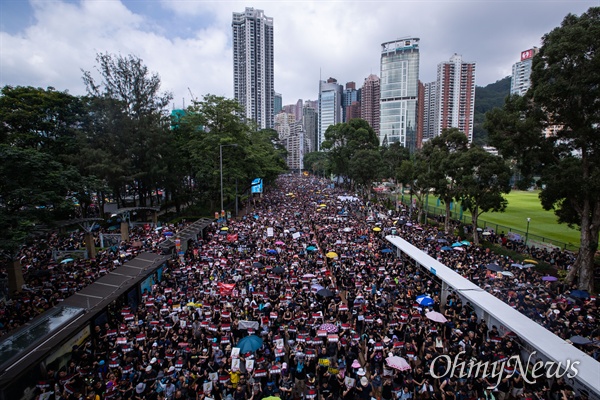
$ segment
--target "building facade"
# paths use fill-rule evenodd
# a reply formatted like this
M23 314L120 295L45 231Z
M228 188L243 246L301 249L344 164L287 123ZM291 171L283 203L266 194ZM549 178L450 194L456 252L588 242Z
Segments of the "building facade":
M435 130L434 135L438 137L445 128L457 128L467 136L470 144L473 139L473 128L475 93L475 74L476 64L471 62L464 62L461 55L454 54L449 61L438 64L437 72L436 91L435 122Z
M433 138L436 133L435 126L436 104L436 97L437 93L436 88L436 82L423 83L422 87L422 116L420 120L422 132L422 142L424 143Z
M380 102L380 80L378 76L371 74L365 80L361 89L361 100L360 104L361 110L361 118L368 122L378 136L379 136Z
M252 8L247 8L241 13L234 12L232 24L233 36L234 97L244 109L245 117L250 120L254 120L261 129L273 128L274 105L275 101L274 80L274 47L273 18L265 16L263 11Z
M343 97L343 86L338 84L336 79L330 78L326 81L319 81L318 120L317 151L321 151L321 145L325 139L325 132L329 126L342 122L343 112L342 95Z
M274 107L273 114L276 115L281 111L283 106L282 99L282 95L279 93L274 93Z
M537 54L539 50L536 46L532 48L521 52L520 61L512 65L512 72L510 94L517 94L523 97L531 85L530 75L531 75L533 57Z
M315 107L309 103L316 103L307 101L304 105L303 110L303 114L302 123L304 128L305 134L305 141L308 143L305 149L306 153L310 152L317 151L318 145L318 115L316 107Z
M418 111L417 107L419 72L419 38L407 38L388 42L382 44L381 54L380 109L380 125L379 136L381 145L387 145L398 142L412 152L416 149L417 135Z
M355 109L358 105L359 108L360 96L360 89L356 89L356 82L347 82L343 94L343 114L342 121L347 122L353 118L357 118L355 113ZM352 108L354 104L354 109Z
M275 116L275 123L274 128L277 132L280 141L287 151L287 157L286 161L289 169L292 171L301 171L303 168L303 160L307 145L306 140L306 135L301 121L296 121L295 115L292 113L281 112Z

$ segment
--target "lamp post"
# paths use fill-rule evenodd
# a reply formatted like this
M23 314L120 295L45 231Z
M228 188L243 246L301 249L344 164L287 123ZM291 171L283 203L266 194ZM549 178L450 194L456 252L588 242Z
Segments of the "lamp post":
M526 236L525 241L525 246L527 246L528 242L528 237L529 229L531 218L528 217L527 220Z
M224 204L223 183L223 153L222 151L223 147L237 147L238 145L234 143L235 144L223 144L219 145L220 153L220 181L221 209L221 213L225 212L224 211Z

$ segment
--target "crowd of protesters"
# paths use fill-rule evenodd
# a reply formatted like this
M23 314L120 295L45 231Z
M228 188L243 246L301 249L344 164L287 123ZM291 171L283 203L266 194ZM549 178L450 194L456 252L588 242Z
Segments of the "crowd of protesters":
M395 257L383 237L393 230L428 253L563 337L575 334L598 340L596 299L569 298L564 286L545 280L535 270L512 267L513 262L474 246L445 247L466 238L443 234L435 228L414 225L407 221L406 211L392 212L331 187L329 182L313 177L285 176L242 218L212 225L207 236L190 248L183 259L172 260L138 306L127 305L116 309L104 326L96 326L90 341L73 351L68 365L47 371L47 380L38 384L39 399L52 392L64 399L156 399L257 400L272 396L282 399L354 400L431 399L561 399L586 398L573 392L565 380L535 379L505 368L498 379L457 375L442 354L461 360L500 361L520 353L520 338L478 319L469 303L463 304L459 296L451 293L442 305L440 282L409 262ZM492 273L485 267L493 262L514 276ZM597 358L597 345L577 345ZM432 312L443 314L447 322L435 322ZM419 295L426 295L430 302L416 302Z
M19 292L10 294L6 300L0 302L0 338L16 329L56 305L65 298L73 294L137 255L141 251L159 251L159 244L168 237L165 232L175 233L185 225L167 226L159 230L154 230L149 227L139 226L132 229L128 241L117 241L115 245L108 246L97 254L95 258L87 259L75 255L85 251L85 234L79 230L66 234L50 233L21 248L17 256L22 269L24 283ZM114 233L103 228L95 232L95 246L100 247L99 233ZM0 269L0 274L6 281L8 266L6 260Z

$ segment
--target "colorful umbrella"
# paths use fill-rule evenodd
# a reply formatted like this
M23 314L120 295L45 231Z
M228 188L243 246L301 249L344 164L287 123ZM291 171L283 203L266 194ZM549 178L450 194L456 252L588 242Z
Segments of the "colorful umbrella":
M263 340L259 336L253 335L249 335L249 336L242 338L238 343L236 347L240 348L240 353L243 354L250 352L254 352L260 348L263 344Z
M538 262L535 260L530 259L526 259L524 260L523 261L523 262L532 264L536 264L537 266Z
M380 232L381 230L382 229L378 227L374 227L372 230L375 232Z
M452 247L461 247L463 244L460 242L456 242L452 244Z
M587 291L583 290L573 290L570 292L570 296L573 297L586 299L590 297L589 293Z
M416 301L419 304L423 306L429 306L433 304L434 304L434 302L432 298L424 294L423 295L417 296Z
M558 280L558 278L556 277L547 275L547 276L542 277L542 280L545 281L553 282Z
M318 249L314 246L309 246L305 249L308 251L315 251Z
M438 312L434 311L430 311L425 314L426 317L431 320L435 322L443 323L447 322L447 320L444 315Z
M326 254L326 257L331 258L337 258L338 256L338 254L332 251L331 251Z
M398 356L393 356L386 358L386 362L389 367L395 369L402 371L410 370L412 368L411 367L407 361L403 358Z

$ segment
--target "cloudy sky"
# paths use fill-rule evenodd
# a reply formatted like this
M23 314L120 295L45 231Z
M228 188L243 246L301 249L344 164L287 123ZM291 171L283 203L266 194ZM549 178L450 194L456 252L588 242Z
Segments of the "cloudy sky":
M267 16L274 18L275 42L275 90L283 95L284 104L295 103L297 99L317 99L318 78L334 77L342 84L354 80L359 87L370 72L378 75L381 43L408 36L421 38L420 79L425 82L434 81L437 63L449 59L453 53L462 54L464 60L477 62L477 85L483 86L511 74L511 64L519 59L521 51L541 44L541 37L559 24L567 13L580 14L593 6L600 6L600 0L340 0L303 1L281 0L261 1L167 0L1 0L0 5L0 85L27 85L45 88L51 86L77 95L85 93L81 70L94 70L96 54L102 52L138 55L150 69L160 75L164 90L173 92L175 107L191 101L188 87L197 98L210 93L233 98L231 31L232 12L241 12L247 7L262 9Z

